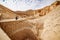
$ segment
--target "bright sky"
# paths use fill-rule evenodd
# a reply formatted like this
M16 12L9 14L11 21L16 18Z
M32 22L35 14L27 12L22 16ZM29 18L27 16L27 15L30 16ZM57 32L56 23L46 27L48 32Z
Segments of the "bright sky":
M45 6L49 5L57 0L0 0L0 4L1 4L5 6L14 11L23 11L31 9L36 10L34 9L39 9Z

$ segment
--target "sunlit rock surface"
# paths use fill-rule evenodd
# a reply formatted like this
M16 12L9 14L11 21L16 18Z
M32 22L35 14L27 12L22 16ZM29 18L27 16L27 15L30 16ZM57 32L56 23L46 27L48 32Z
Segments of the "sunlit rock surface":
M13 40L60 40L60 32L59 31L60 31L60 29L59 29L60 27L59 27L60 25L59 25L60 24L59 22L60 22L60 17L59 16L60 16L60 2L58 1L58 2L54 2L53 4L50 5L41 9L38 9L38 10L27 10L27 11L12 11L9 9L1 5L0 5L0 13L1 13L1 16L0 17L2 18L0 19L0 25L2 29L5 31L6 34ZM23 20L20 20L21 18L27 18ZM13 20L14 18L15 20ZM10 19L12 19L10 20ZM4 20L2 21L2 20ZM9 20L9 21L8 20ZM12 21L13 20L13 21Z
M49 15L43 16L47 18L46 19L44 23L44 30L42 32L41 36L42 40L60 40L60 4L59 6L48 14Z

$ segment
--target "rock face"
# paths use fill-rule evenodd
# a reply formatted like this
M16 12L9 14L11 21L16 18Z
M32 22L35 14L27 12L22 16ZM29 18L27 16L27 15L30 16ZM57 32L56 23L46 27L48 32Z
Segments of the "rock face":
M41 36L42 40L60 40L60 6L58 6L58 7L49 13L48 15L44 16L46 19L44 23L44 28L42 34L41 32Z
M20 12L21 11L14 12L8 9L1 5L0 4L0 9L1 17L0 15L1 19L0 21L2 20L9 19L15 19L16 18L17 20L17 16L22 18L26 18L30 20L25 20L19 21L21 20L17 21L19 20L14 21L2 22L0 22L0 24L1 27L7 34L12 40L60 40L60 26L59 28L60 24L59 21L60 23L60 16L59 18L60 14L60 2L59 1L54 3L53 4L42 9L35 10L31 10ZM26 17L32 17L30 19ZM20 19L19 17L18 19ZM20 13L20 14L19 15L19 13ZM44 15L45 15L45 16L44 17ZM32 18L33 17L35 18Z
M60 1L57 1L52 4L41 9L36 10L32 10L22 11L21 12L17 11L15 13L21 16L21 15L24 16L22 15L26 16L35 16L33 15L37 16L35 15L39 16L43 16L47 14L59 5L60 5ZM23 13L24 14L22 14L22 13Z
M11 19L16 17L16 13L15 15L14 12L7 8L1 5L0 6L0 13L2 18L0 19Z
M1 23L2 28L10 37L11 38L13 39L11 40L27 40L25 39L34 40L38 40L36 35L36 31L35 33L36 29L33 27L36 27L31 24L26 22L15 21L17 22L13 22Z
M47 14L59 5L60 5L60 2L58 1L56 2L55 2L52 4L51 5L39 10L35 10L39 13L39 16L43 16Z

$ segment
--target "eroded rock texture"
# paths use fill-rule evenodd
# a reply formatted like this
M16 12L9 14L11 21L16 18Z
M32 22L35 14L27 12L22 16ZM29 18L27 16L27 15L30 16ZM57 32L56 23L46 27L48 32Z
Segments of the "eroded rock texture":
M45 15L46 19L44 23L44 28L41 34L41 36L42 40L60 40L60 6L59 6L47 15L46 16ZM51 15L51 13L52 13L52 14Z
M42 9L34 10L30 10L23 12L19 12L21 11L14 12L6 8L1 5L0 6L0 15L1 13L0 17L0 25L1 27L7 34L12 40L60 40L60 26L59 28L60 24L59 21L60 23L60 2L58 1L54 3L49 6L46 7ZM28 18L25 20L18 20L22 18ZM10 19L17 19L13 21L10 20ZM6 21L1 22L3 20L4 20ZM5 10L5 11L4 12L4 10ZM5 19L6 19L7 20L5 20ZM8 20L9 19L9 22Z
M23 40L28 39L31 40L29 39L33 40L37 40L36 31L37 30L33 27L36 27L31 24L26 22L15 21L17 22L13 22L1 23L2 29L14 40Z

